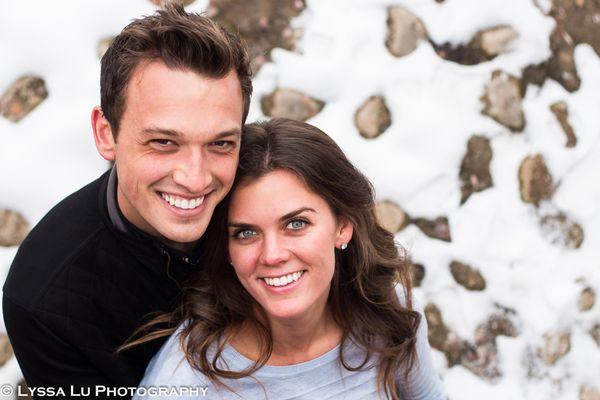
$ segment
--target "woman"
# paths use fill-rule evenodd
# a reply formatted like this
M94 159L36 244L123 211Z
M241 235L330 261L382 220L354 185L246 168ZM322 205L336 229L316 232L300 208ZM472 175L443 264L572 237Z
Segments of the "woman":
M375 222L373 189L366 178L354 168L333 140L316 128L304 123L283 118L245 126L238 171L232 192L216 211L205 237L205 265L196 280L184 293L182 305L175 313L158 320L180 327L158 331L132 344L168 334L173 334L152 361L140 386L206 386L206 398L285 399L314 399L336 398L445 399L439 379L432 366L425 319L413 307L407 261L399 253L391 235Z

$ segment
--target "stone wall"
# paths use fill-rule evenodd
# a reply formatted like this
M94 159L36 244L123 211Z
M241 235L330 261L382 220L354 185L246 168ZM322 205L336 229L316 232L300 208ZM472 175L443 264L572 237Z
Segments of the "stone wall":
M423 301L436 362L452 399L492 397L496 392L514 399L600 399L600 308L596 299L600 284L600 187L596 175L600 162L600 0L534 0L477 2L469 0L371 1L230 0L192 1L183 2L192 11L205 10L211 18L243 35L251 51L255 88L249 120L283 116L313 123L329 133L373 182L378 194L376 211L382 225L393 233L415 262L412 270L416 296ZM61 82L52 82L52 69L33 64L47 62L41 59L22 66L22 73L0 76L0 134L18 147L36 146L33 130L51 124L61 126L50 111L62 106ZM12 254L41 214L16 201L11 192L38 195L38 187L16 188L17 178L4 185L0 182L0 246ZM100 58L118 29L109 34L97 27L91 53ZM19 174L18 168L3 148L2 174ZM6 335L1 336L0 366L13 356ZM140 3L140 14L161 6L161 1ZM34 25L19 32L41 34ZM90 177L102 169L96 164L88 169ZM56 196L37 207L49 209ZM6 256L0 268L8 269L11 256ZM69 153L73 163L81 164L82 160ZM139 16L128 7L127 18ZM79 134L92 135L83 125ZM121 2L110 3L118 12ZM56 46L55 54L68 50Z

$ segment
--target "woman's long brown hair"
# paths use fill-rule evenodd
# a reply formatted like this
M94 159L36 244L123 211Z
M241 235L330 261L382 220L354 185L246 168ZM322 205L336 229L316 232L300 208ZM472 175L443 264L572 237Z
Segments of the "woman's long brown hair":
M373 357L377 356L377 383L388 398L398 399L398 371L404 370L404 378L415 365L416 332L420 322L420 314L412 309L409 262L404 253L400 253L393 236L376 222L373 188L370 183L349 161L334 141L319 129L303 122L280 118L264 122L250 124L244 127L239 166L232 192L239 186L250 182L276 170L286 170L292 172L306 184L308 188L325 199L336 216L350 221L354 228L353 237L345 251L336 250L336 264L328 301L333 316L343 332L339 362L348 370L361 370ZM223 384L220 378L233 379L249 376L266 364L273 350L273 341L269 327L254 313L257 304L240 283L228 261L227 213L230 195L216 209L210 224L203 238L204 251L201 271L184 290L181 304L174 312L156 318L138 329L133 337L143 336L122 346L120 350L172 334L180 323L186 322L179 339L189 363L216 384ZM245 371L230 371L219 367L218 361L226 344L233 334L244 323L250 323L256 328L260 345L260 358ZM360 365L349 365L344 358L344 344L350 339L365 351L365 358ZM400 283L404 291L404 301L399 300L394 287ZM209 351L216 344L216 351Z

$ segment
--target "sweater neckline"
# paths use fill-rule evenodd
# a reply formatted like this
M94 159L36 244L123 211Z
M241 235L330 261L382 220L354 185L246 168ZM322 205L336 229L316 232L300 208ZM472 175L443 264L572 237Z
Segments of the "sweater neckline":
M293 375L314 369L338 359L341 345L339 342L334 348L315 358L304 362L288 365L277 366L275 365L265 365L256 371L254 375L258 377L263 376L280 376ZM249 367L254 364L254 361L241 354L230 344L226 344L223 350L223 357L227 364L235 369L240 371Z

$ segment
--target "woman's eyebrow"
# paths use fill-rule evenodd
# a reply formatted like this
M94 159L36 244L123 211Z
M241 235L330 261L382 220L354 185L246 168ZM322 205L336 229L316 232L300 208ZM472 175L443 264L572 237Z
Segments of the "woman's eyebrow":
M289 219L305 211L310 211L316 213L318 213L313 208L307 207L301 207L301 208L286 214L282 216L279 220L282 221Z
M279 218L279 221L284 221L289 219L303 212L308 211L316 213L318 212L312 208L308 207L302 207L298 209L288 213ZM254 228L256 226L248 223L238 222L233 221L227 223L228 227L236 228L240 228L247 229Z
M233 228L237 228L250 229L255 227L254 225L246 223L232 222L231 222L227 224L229 228L230 227Z

